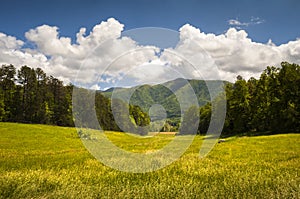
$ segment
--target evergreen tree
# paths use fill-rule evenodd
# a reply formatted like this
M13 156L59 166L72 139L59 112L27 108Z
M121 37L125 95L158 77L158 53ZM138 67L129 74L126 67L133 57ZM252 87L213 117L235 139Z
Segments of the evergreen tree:
M1 113L2 111L2 120L7 121L13 116L13 106L14 104L13 97L15 90L15 77L16 71L13 65L2 65L2 67L0 69L0 88L1 92L0 93L2 100L0 98L3 107Z
M183 135L190 134L196 134L198 130L199 122L199 112L196 106L192 106L184 113L182 122L180 127L179 134Z
M27 66L22 66L20 70L18 72L18 81L22 86L23 90L22 95L23 93L22 100L22 120L25 122L33 122L34 120L34 113L36 112L34 104L35 104L35 99L37 83L36 75L34 70Z

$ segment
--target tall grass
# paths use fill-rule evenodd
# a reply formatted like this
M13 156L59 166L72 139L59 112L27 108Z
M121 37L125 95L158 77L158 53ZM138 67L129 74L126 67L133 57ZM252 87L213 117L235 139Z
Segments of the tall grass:
M138 174L120 172L105 166L90 155L81 142L74 128L68 128L51 126L22 124L0 123L0 198L205 198L300 198L300 134L289 134L252 137L228 137L225 142L218 144L207 157L200 159L198 153L203 137L197 136L191 146L181 158L169 166L155 172ZM161 147L172 139L172 135L164 135L141 139L110 131L107 136L117 145L129 151L142 152L146 150L157 149Z

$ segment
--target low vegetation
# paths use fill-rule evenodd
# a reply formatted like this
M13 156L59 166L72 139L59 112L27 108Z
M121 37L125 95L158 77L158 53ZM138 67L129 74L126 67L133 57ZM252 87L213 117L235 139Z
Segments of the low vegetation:
M285 134L251 137L229 137L219 144L204 158L198 158L203 136L197 136L191 146L181 158L172 164L160 170L154 172L138 174L121 172L107 167L92 157L84 147L76 132L75 128L61 127L42 125L7 123L0 123L0 198L131 198L300 198L300 134ZM143 140L122 133L112 132L106 132L107 136L118 146L130 151L143 152L147 150L159 148L171 140L174 135L157 135L152 138L143 138Z

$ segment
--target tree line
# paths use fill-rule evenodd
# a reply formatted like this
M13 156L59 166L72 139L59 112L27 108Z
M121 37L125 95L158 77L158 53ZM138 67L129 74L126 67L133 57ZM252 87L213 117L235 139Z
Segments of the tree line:
M277 132L300 132L300 65L282 62L280 67L269 66L264 70L259 79L251 78L247 81L238 75L236 82L225 84L225 94L220 97L226 97L227 108L225 122L222 135L230 135L248 132L264 132L268 131ZM23 66L17 71L13 65L2 65L0 69L0 121L15 122L49 124L63 126L74 126L72 110L72 99L73 85L64 85L62 81L52 76L47 76L45 72L40 68L34 69L27 66ZM115 115L124 122L121 126L140 134L146 134L137 126L147 126L150 122L150 117L139 106L127 105L121 101L113 102L117 109L117 115L113 114L111 106L112 101L108 98L104 97L100 92L95 92L95 105L90 108L95 108L97 117L100 125L104 130L122 131L115 119ZM207 103L198 110L191 107L185 115L198 115L192 112L199 111L200 120L184 119L180 129L186 134L190 128L197 128L193 125L185 124L184 122L199 122L198 133L203 134L207 132L211 117L211 103ZM166 123L162 130L178 130L179 124ZM89 110L84 106L81 110L86 112L86 116L80 121L83 126L89 122ZM80 94L80 99L84 101L85 97L89 94L89 90L85 89L81 89ZM122 115L120 110L125 110L129 110L129 115Z
M41 68L33 69L27 66L23 66L17 71L13 65L2 65L0 69L0 121L30 123L53 124L51 125L69 126L73 126L71 101L72 85L64 86L62 81L52 76L48 76Z
M55 125L64 126L74 126L72 107L72 95L74 87L72 84L64 85L62 81L52 76L47 76L45 72L40 68L34 69L27 66L23 66L17 71L13 65L2 65L0 68L0 121L9 122L34 123ZM96 92L95 96L95 110L101 127L106 130L121 131L114 119L114 116L111 109L111 100L103 96L100 92ZM125 103L119 102L119 106L130 110L129 118L133 126L144 126L150 124L150 119L147 113L144 113L138 106L126 105ZM90 91L87 89L82 89L82 96L79 97L84 101ZM85 110L86 113L85 122L88 122L90 112Z
M225 85L225 90L227 105L226 117L222 135L228 135L239 134L247 132L267 132L267 131L284 133L285 132L300 132L300 66L296 64L292 64L287 62L282 62L280 67L268 66L262 73L259 79L251 78L247 81L240 76L238 76L234 84L229 83ZM211 102L200 108L200 119L199 132L204 134L207 130L211 115Z

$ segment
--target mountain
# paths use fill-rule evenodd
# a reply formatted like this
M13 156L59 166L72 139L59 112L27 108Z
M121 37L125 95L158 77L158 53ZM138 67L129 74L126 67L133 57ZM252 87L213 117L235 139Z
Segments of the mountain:
M101 91L104 96L111 98L113 96L111 95L120 97L125 100L128 100L130 104L135 105L141 107L143 111L148 112L150 107L155 104L162 105L165 109L167 113L167 118L180 118L181 114L181 111L178 99L185 99L185 96L190 96L187 94L192 91L195 93L199 106L203 106L213 98L217 96L221 92L223 87L227 82L219 80L189 80L180 78L160 84L152 85L147 85L147 84L130 88L111 88L105 91ZM189 101L182 101L181 106L185 107L191 102Z

